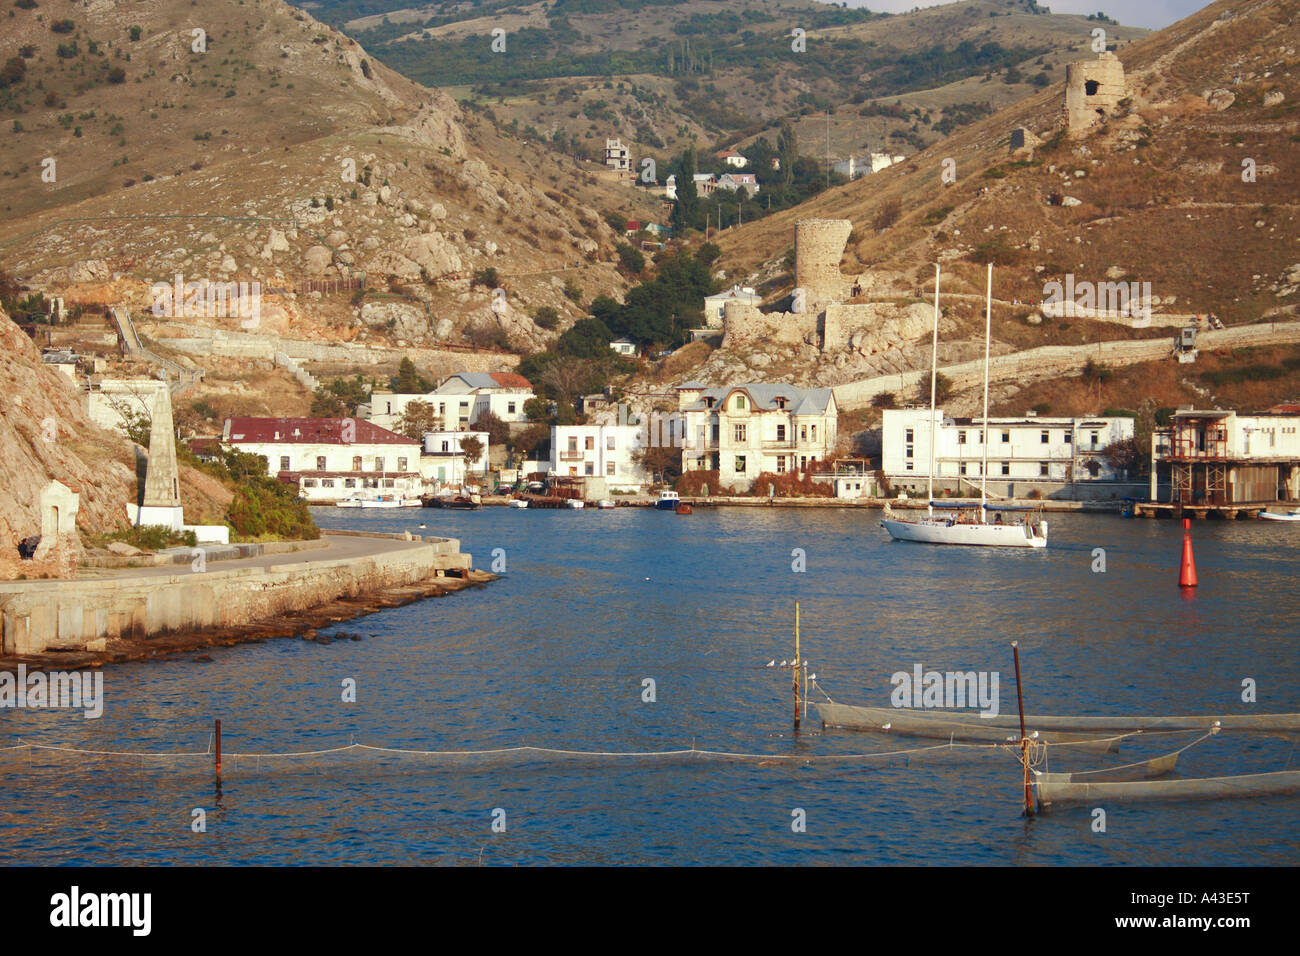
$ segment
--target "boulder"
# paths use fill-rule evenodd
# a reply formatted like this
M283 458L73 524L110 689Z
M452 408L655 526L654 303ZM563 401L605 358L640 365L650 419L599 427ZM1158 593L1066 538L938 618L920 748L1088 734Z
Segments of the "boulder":
M1210 106L1216 110L1221 112L1226 110L1235 103L1236 95L1229 90L1220 88L1208 93L1205 97Z
M1279 104L1283 102L1285 98L1285 94L1279 90L1276 90L1266 93L1263 99L1263 105L1266 107L1271 107Z
M403 245L402 250L408 258L422 268L433 278L464 270L464 265L456 248L445 236L435 231L407 240Z
M327 247L320 245L315 245L305 251L303 259L303 270L308 275L319 275L323 274L332 261L332 254Z

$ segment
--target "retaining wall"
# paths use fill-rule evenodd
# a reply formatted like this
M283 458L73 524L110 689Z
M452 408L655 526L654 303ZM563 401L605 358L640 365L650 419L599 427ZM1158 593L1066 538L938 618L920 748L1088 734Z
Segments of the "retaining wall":
M1066 346L1048 346L990 358L990 381L1000 381L1067 374L1082 368L1090 359L1111 367L1169 358L1172 362L1173 343L1172 336L1154 339L1104 342L1094 345ZM1214 349L1300 342L1300 321L1273 324L1260 324L1201 332L1196 339L1201 352ZM837 405L843 410L865 406L878 394L886 392L900 393L916 386L931 373L928 368L899 374L876 377L833 386ZM983 360L975 360L940 368L959 390L979 385L983 382Z

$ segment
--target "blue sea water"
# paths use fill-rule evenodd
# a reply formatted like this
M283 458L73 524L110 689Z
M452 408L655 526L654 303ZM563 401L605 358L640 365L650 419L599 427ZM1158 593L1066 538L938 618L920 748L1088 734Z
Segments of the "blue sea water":
M762 666L793 657L794 607L800 602L803 651L826 694L842 702L887 705L894 671L997 670L1004 714L1016 708L1010 642L1019 641L1029 713L1180 714L1300 711L1295 529L1282 523L1210 522L1194 526L1201 587L1188 597L1176 587L1181 529L1172 522L1052 514L1052 546L1037 553L892 544L869 511L701 508L689 517L643 509L539 511L492 508L476 512L315 510L322 527L443 534L459 538L481 569L505 559L500 582L340 624L365 640L319 644L287 639L213 650L211 664L182 658L107 668L105 715L94 721L69 712L0 710L0 747L21 739L92 749L168 753L206 750L214 717L222 720L227 753L313 751L360 743L424 751L535 747L626 753L688 749L809 757L805 761L507 755L459 759L344 754L259 761L228 757L219 797L208 758L1 758L0 861L14 863L814 864L1293 864L1300 860L1300 797L1108 806L1106 832L1093 832L1091 807L1061 808L1027 822L1019 816L1020 765L1001 753L934 762L828 761L820 758L931 743L822 729L814 716L794 735L789 672ZM1179 773L1200 776L1299 768L1292 741L1220 734L1184 754ZM1116 756L1080 758L1075 770L1174 749L1191 739L1186 735L1145 742ZM1242 681L1257 685L1258 703L1242 703ZM341 700L347 679L356 681L356 703ZM792 571L795 548L806 554L806 572ZM1105 550L1105 573L1093 572L1095 548ZM192 829L195 808L205 812L206 832ZM801 810L807 830L791 829Z

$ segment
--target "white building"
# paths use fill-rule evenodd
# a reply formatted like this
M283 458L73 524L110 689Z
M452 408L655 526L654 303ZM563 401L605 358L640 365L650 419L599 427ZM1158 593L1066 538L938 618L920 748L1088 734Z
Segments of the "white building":
M420 471L425 481L454 486L476 483L490 472L489 458L490 452L488 432L478 431L432 431L424 435ZM463 441L471 436L480 442L482 451L476 462L467 468L464 455Z
M681 429L683 470L718 470L720 483L748 489L758 474L806 473L810 467L831 457L836 444L838 409L831 389L802 389L783 384L751 384L709 388L692 381L677 387Z
M718 158L729 166L739 169L744 168L749 162L748 158L734 149L729 149L718 154Z
M313 502L332 502L369 490L373 492L419 495L423 484L420 469L421 446L417 442L363 420L328 418L234 418L225 420L222 445L266 458L268 476L299 486L301 496Z
M728 302L735 302L756 307L762 304L762 297L751 287L743 287L736 285L727 291L704 297L704 309L707 325L712 328L722 328L725 307Z
M871 153L869 157L871 172L874 174L892 165L903 162L905 158L903 155L899 154L892 155L884 153Z
M451 376L429 393L397 393L379 390L372 393L368 421L388 430L396 430L409 405L413 402L424 402L432 407L435 424L442 430L466 430L488 411L507 423L527 422L523 405L534 396L533 388L526 378L514 373L460 373Z
M635 491L650 480L650 476L634 459L634 455L645 443L645 428L641 425L602 424L553 426L551 430L551 450L550 473L554 475L603 477L610 490Z
M637 352L636 344L627 338L621 338L612 341L610 344L611 349L620 355L627 356L635 356Z
M604 157L604 164L607 168L619 172L627 172L631 170L631 165L630 149L622 144L618 139L607 139L605 144Z
M989 418L988 472L989 486L1000 493L1011 482L1030 490L1036 484L1067 484L1120 479L1100 455L1111 444L1134 436L1134 419L1126 417L1040 417L1032 414L1021 418ZM922 491L929 476L931 409L917 407L884 411L882 433L882 470L892 486ZM952 419L937 408L938 437L935 446L935 480L965 496L979 491L984 453L982 419Z

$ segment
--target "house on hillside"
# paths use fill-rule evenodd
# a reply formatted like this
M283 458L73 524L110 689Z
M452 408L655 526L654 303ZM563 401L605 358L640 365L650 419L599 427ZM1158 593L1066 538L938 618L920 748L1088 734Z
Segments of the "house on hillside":
M698 195L702 197L711 195L718 187L718 183L716 177L711 173L698 173L693 175L693 180Z
M631 171L631 165L630 148L622 144L619 139L607 139L605 144L603 164L609 169L621 173Z
M729 149L717 154L717 158L725 163L729 166L739 169L748 165L749 161L745 156L735 149Z
M422 492L423 480L420 471L421 444L410 439L361 419L325 418L264 418L242 417L225 420L221 445L265 458L268 476L298 487L300 497L314 503L331 503L369 490L375 493L417 496Z
M724 173L718 180L717 188L724 189L733 193L743 189L752 197L760 191L760 186L754 174L750 173Z
M720 484L748 489L759 474L805 473L830 457L837 442L838 409L831 389L803 389L783 384L751 384L706 388L696 381L678 386L678 408L680 414L683 470L718 470Z
M610 348L620 355L634 357L637 353L637 347L635 343L626 338L620 338L610 342Z
M524 404L534 396L533 388L527 379L515 373L499 372L479 373L464 372L450 376L430 393L395 393L378 389L371 395L369 421L384 428L396 429L409 404L418 401L431 405L435 424L444 430L466 430L488 410L507 423L525 422Z
M730 302L737 302L741 304L757 307L762 304L762 296L756 293L755 288L736 285L729 290L705 297L704 302L704 311L707 327L715 329L722 328L726 304Z

